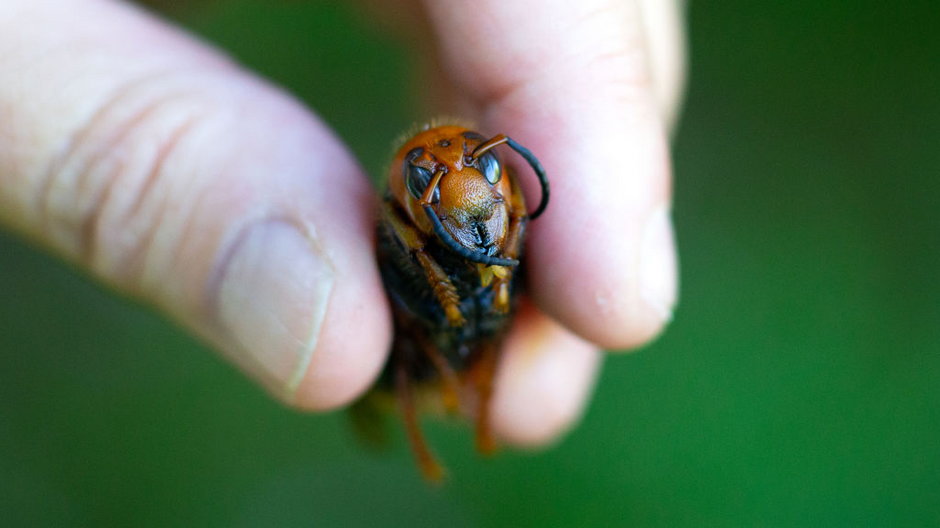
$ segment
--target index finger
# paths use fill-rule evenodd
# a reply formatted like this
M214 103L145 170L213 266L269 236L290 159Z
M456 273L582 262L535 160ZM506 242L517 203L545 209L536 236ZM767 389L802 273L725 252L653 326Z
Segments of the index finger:
M670 219L671 181L666 128L657 104L647 57L641 10L635 1L608 0L529 2L437 0L426 4L441 44L444 68L451 80L482 117L486 130L508 134L536 153L548 171L552 186L552 202L545 215L531 226L528 249L529 277L533 296L541 308L580 335L609 349L637 346L654 337L671 317L677 290L676 255Z

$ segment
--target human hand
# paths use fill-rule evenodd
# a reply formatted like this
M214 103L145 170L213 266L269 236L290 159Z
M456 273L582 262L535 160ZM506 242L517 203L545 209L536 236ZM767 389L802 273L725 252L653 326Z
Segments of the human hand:
M0 87L0 224L52 250L115 289L147 301L208 342L283 401L304 409L328 409L348 402L368 388L383 364L391 337L389 313L373 259L374 194L353 158L326 126L284 93L243 71L215 51L131 6L112 0L59 1L5 0L0 6L0 71L9 72ZM504 439L521 444L545 443L578 418L600 358L594 343L610 348L634 347L652 338L669 318L676 292L675 256L668 216L670 187L666 129L680 95L682 57L676 4L664 1L527 2L427 0L427 14L439 43L430 49L444 67L428 85L436 93L446 93L463 115L478 118L482 130L509 134L539 155L553 183L552 206L530 229L527 253L531 295L508 339L493 401L494 428Z

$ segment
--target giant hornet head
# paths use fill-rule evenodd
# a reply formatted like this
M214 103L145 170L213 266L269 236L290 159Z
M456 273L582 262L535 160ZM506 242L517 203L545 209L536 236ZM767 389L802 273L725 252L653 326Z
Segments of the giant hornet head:
M514 199L524 211L524 200L513 175L503 163L495 148L505 143L527 160L539 179L542 191L540 204L528 217L533 220L545 210L549 196L549 184L540 163L529 151L507 136L498 135L488 139L478 133L463 127L450 125L431 128L420 132L404 143L395 156L390 171L389 187L393 199L401 205L415 225L427 236L435 236L448 248L469 261L492 266L516 266L518 260L501 257L505 245Z

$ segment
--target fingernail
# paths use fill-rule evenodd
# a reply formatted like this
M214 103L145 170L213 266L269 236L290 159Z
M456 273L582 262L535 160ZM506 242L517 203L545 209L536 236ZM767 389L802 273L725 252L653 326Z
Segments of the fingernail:
M673 227L668 206L663 205L656 208L650 216L644 229L639 264L640 294L647 304L661 316L664 321L670 321L677 298L677 263Z
M268 220L248 228L235 243L233 253L223 269L224 275L218 291L218 312L221 324L228 335L234 357L248 372L258 378L280 397L289 398L303 379L319 337L334 280L334 270L317 244L313 232L302 232L298 226L287 222Z

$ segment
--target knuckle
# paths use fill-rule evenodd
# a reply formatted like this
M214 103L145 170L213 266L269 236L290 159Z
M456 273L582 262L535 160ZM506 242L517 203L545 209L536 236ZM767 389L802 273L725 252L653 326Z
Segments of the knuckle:
M201 181L187 155L198 147L206 119L206 98L197 92L177 89L172 80L150 80L128 84L106 99L91 117L74 131L51 165L41 190L40 207L46 234L53 238L52 243L81 264L125 289L136 291L160 249L178 244L185 224L181 219L191 212L193 201L186 196L196 195Z

